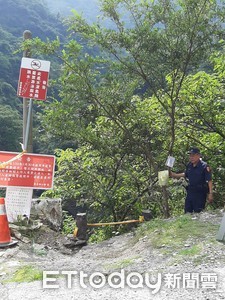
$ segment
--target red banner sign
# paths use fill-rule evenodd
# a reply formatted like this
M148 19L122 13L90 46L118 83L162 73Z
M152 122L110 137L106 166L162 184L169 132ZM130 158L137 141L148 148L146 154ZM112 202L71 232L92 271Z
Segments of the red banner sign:
M19 158L13 161L8 164L5 164L3 168L0 168L0 186L3 187L11 186L12 187L25 187L37 189L51 189L53 186L54 171L55 163L55 157L48 155L41 155L26 153ZM0 164L9 161L19 154L18 153L8 152L0 152Z
M28 58L22 58L21 66L20 71L17 94L19 97L36 99L37 100L46 100L47 94L47 89L48 81L50 66L50 62L36 59Z

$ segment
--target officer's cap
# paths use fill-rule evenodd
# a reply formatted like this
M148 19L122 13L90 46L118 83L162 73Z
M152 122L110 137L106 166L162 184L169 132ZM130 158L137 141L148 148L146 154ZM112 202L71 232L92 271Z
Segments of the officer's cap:
M188 154L200 154L200 150L197 148L190 148L190 151L189 149Z

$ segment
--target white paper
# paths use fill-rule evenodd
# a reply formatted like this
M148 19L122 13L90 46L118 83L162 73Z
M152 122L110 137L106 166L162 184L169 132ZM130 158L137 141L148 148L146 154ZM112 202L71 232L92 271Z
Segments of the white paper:
M168 156L166 163L166 167L167 166L172 168L174 164L175 160L175 158L171 156Z
M6 192L5 203L8 221L13 222L17 221L17 217L26 215L28 218L30 217L31 203L33 193L33 189L22 188L12 187L7 187Z

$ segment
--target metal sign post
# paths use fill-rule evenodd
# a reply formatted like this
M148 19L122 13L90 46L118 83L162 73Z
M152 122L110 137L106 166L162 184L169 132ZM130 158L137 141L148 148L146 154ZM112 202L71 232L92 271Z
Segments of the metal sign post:
M26 148L24 146L24 150L26 150L28 152L33 152L32 132L32 111L31 111L29 119L29 127L27 123L28 115L28 99L24 97L23 98L23 145L26 145L25 144L26 137L27 135ZM29 30L25 30L23 34L23 40L25 41L32 38L32 35L30 31ZM23 54L23 57L29 57L31 56L31 52L30 49L26 49ZM28 144L28 139L29 141L29 147ZM28 129L28 133L27 131Z
M34 100L30 99L29 104L29 108L27 117L27 121L25 133L24 145L24 149L22 149L27 151L25 152L29 152L28 149L28 144L30 132L31 128L30 129L31 125L32 113L33 101Z

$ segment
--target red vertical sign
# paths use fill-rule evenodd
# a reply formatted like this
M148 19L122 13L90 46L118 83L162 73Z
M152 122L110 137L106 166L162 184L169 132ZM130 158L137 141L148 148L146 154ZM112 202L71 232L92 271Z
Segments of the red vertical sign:
M37 100L46 100L47 93L47 89L49 74L50 66L50 62L31 58L22 58L21 66L20 71L17 94L19 97L36 99Z

